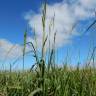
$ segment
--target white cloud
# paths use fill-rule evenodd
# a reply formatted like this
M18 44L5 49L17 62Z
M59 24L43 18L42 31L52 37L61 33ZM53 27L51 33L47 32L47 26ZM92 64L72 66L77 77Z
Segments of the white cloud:
M56 47L59 47L64 46L64 45L69 43L72 42L72 38L77 35L80 34L80 33L76 31L76 27L71 33L71 30L73 26L77 21L78 23L78 20L84 20L94 16L94 12L92 11L96 5L96 0L78 0L71 4L69 4L66 2L56 3L52 5L47 5L47 10L46 27L46 35L48 35L49 29L50 20L53 18L55 12L55 25L54 30L51 31L50 40L52 45L53 41L55 31L56 33L57 31L56 40ZM28 20L29 27L30 26L32 29L33 30L35 26L35 28L38 44L40 46L42 42L42 23L41 18L42 14L41 9L40 7L40 13L35 14L37 13L32 12L32 13L33 14L29 13L25 16L26 17L24 18ZM34 42L33 38L30 38L29 36L28 41L30 41L30 40ZM48 41L47 44L48 46Z
M96 0L79 0L82 6L83 6L88 9L92 8L96 8Z
M5 59L10 60L16 59L23 56L23 45L18 44L14 44L9 41L5 39L0 39L0 60L7 60ZM26 48L26 52L29 52L31 50L27 45Z
M11 42L4 39L0 39L0 59L4 60L6 58L11 59L15 59L22 55L22 51L23 47L18 44L12 44Z

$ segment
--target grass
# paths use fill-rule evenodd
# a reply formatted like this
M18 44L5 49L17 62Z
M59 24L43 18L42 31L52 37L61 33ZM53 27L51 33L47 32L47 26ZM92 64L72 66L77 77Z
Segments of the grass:
M43 33L42 43L41 58L39 58L37 48L37 43L36 34L34 31L35 44L36 42L35 46L32 42L27 42L26 40L27 36L27 32L25 32L24 36L24 40L23 59L23 71L18 72L4 71L0 72L0 96L96 96L96 70L90 66L91 62L88 63L87 66L80 68L78 67L74 68L68 67L67 62L66 63L64 66L60 67L56 66L55 53L55 47L56 33L54 33L54 43L51 49L50 42L51 42L49 38L49 48L48 60L48 64L46 64L46 58L45 60L46 54L46 44L48 37L46 34L46 29L45 31L46 25L46 2L43 7L42 14L42 24L43 30L42 35ZM30 70L24 71L24 60L26 53L26 46L29 45L33 48L32 49L33 55L36 62L31 68ZM52 24L54 29L54 26L55 14L53 20L52 18L52 23L50 23L49 29L49 37L50 37L51 30ZM94 56L96 48L94 48L93 51L90 61L94 60ZM88 32L88 29L87 30Z
M65 66L61 68L55 68L55 70L53 71L51 70L48 74L48 71L45 71L44 80L44 84L45 85L40 86L40 82L42 85L42 80L39 76L39 72L37 75L37 73L33 71L34 72L11 72L13 73L5 72L1 72L0 75L0 94L5 94L0 96L43 96L44 93L44 96L96 96L96 70L95 70L91 68L87 68L79 69L80 68L74 69L69 69L67 68L69 67ZM41 86L44 86L44 89L40 89L43 87ZM31 94L31 95L28 94L32 93ZM23 87L23 92L22 90ZM35 95L32 95L33 94Z

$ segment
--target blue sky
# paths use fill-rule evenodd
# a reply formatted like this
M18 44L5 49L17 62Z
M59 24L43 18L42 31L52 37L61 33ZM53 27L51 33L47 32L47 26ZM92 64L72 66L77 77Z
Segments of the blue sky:
M71 58L69 63L75 65L76 65L78 61L82 62L83 63L85 61L88 54L89 49L94 47L95 45L96 47L96 30L90 29L87 33L82 36L82 34L94 20L95 18L94 14L94 10L96 5L96 1L94 0L93 1L89 0L64 0L48 0L47 3L48 9L47 17L48 16L47 22L48 20L49 22L52 17L55 11L56 13L56 28L53 30L56 31L54 30L61 31L57 33L57 41L56 45L58 52L58 63L60 64L64 61L67 54L68 53L70 58ZM8 68L10 62L12 63L18 56L18 55L21 51L22 46L20 44L24 43L23 42L23 35L26 28L27 27L29 28L28 37L28 41L30 41L34 42L33 38L31 37L33 30L35 24L36 28L36 33L38 40L41 41L42 34L37 31L42 31L41 24L39 20L41 15L41 11L40 11L42 3L43 0L0 0L0 48L0 54L1 52L0 59L1 63L0 63L1 65L3 61L5 61L6 54L7 54L9 49L14 45L16 45L16 49L15 47L12 51L16 51L15 53L11 52L7 58L6 62L4 62ZM25 62L26 63L24 67L29 68L34 61L30 56L27 56ZM73 30L72 35L65 34L65 30L68 34L70 27L77 22L76 28ZM16 66L19 66L22 62L22 60L20 60ZM48 28L46 28L46 31L48 31ZM80 55L80 61L79 58L79 53ZM54 33L53 31L52 35L53 37L53 33ZM41 42L38 42L38 43L39 44ZM38 20L38 25L37 23ZM49 24L48 22L46 23ZM67 23L67 27L66 25Z

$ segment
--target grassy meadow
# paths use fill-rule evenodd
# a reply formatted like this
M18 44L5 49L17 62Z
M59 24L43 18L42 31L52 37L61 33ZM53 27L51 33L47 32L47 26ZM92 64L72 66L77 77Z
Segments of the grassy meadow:
M22 71L18 71L14 72L10 70L4 71L0 71L0 96L96 96L96 70L94 67L95 62L94 59L94 55L96 48L93 49L92 55L90 59L90 62L86 63L86 66L82 67L83 68L79 67L79 64L77 64L78 66L74 68L69 67L69 66L67 63L67 62L60 67L56 65L55 51L55 42L56 32L54 35L54 43L51 49L49 46L48 61L47 62L45 58L46 56L46 41L48 40L46 34L45 30L46 16L46 4L43 5L42 16L42 22L43 32L41 54L41 59L38 55L38 53L36 45L37 43L36 37L34 34L35 40L35 45L31 42L27 42L26 40L27 36L27 32L24 33L24 39L23 58L23 67L24 65L24 61L26 53L26 46L29 45L31 46L33 54L34 59L36 63L32 65L31 69L26 71L25 72L24 67ZM53 26L55 22L53 18ZM49 45L51 41L49 39ZM92 26L91 24L90 28Z

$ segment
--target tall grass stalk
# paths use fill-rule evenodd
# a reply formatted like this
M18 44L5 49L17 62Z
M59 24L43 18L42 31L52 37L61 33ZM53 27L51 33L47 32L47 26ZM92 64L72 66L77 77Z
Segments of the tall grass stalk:
M23 55L23 72L24 70L24 63L25 53L26 49L25 51L26 47L26 44L27 40L26 42L27 36L27 32L28 31L24 32L24 42Z

